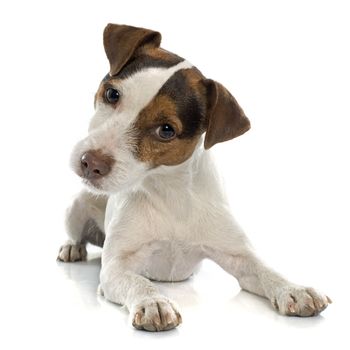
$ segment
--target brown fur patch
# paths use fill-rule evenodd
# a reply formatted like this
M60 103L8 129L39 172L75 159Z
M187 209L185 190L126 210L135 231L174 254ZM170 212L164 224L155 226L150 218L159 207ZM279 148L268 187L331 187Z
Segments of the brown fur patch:
M173 99L166 95L161 94L156 96L144 110L142 110L135 125L135 130L137 134L137 148L136 155L139 160L149 163L153 167L164 165L176 165L181 163L188 159L192 154L200 136L200 133L190 138L180 138L183 130L183 125L180 119L177 115L177 107ZM160 141L155 134L155 129L164 124L168 124L172 125L175 131L178 136L170 141Z
M140 113L137 121L135 124L135 129L142 131L145 133L151 131L160 125L167 123L171 124L175 128L176 133L180 133L182 130L182 122L175 116L177 115L176 106L172 99L165 95L157 95Z
M98 97L97 91L94 96L94 107L96 110L96 105Z
M97 92L95 94L95 102L94 100L95 107L96 109L96 103L104 101L104 96L106 88L106 85L104 81L102 81L99 86Z
M188 84L193 90L198 91L199 95L204 97L206 93L206 89L202 82L205 78L202 74L197 68L194 67L189 69L183 70L183 73L186 78Z
M184 59L180 57L173 53L161 48L146 48L141 52L144 54L154 59L158 60L162 60L171 63L176 64L183 60Z

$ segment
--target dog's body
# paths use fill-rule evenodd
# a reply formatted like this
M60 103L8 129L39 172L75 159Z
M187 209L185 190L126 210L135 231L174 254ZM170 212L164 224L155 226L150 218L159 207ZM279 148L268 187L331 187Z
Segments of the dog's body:
M110 74L102 81L95 100L96 113L90 124L88 137L77 144L72 156L72 166L94 193L84 189L75 199L67 212L67 230L71 240L60 249L59 259L63 261L76 261L86 258L86 242L103 246L100 290L108 300L128 306L135 328L155 331L171 329L181 323L181 317L173 303L161 294L150 280L165 281L179 281L188 278L202 259L209 258L237 278L243 289L268 298L274 307L283 314L305 316L316 315L328 306L329 298L312 289L294 285L266 266L258 259L244 233L232 217L208 148L217 143L237 137L249 129L250 124L236 101L222 85L206 78L190 63L175 55L159 48L160 36L157 32L126 26L108 25L104 34L105 49L111 66Z

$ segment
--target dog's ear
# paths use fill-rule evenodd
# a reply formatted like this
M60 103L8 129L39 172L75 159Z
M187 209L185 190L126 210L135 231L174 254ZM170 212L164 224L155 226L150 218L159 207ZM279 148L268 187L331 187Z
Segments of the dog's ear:
M122 68L132 57L138 48L146 46L153 47L159 47L161 40L161 34L151 30L124 25L108 24L105 29L103 38L105 51L110 64L110 75L116 75Z
M206 132L204 143L205 149L208 149L217 143L226 141L232 139L241 135L250 129L250 122L235 99L226 88L219 83L210 79L207 79L203 81L206 88L207 98Z

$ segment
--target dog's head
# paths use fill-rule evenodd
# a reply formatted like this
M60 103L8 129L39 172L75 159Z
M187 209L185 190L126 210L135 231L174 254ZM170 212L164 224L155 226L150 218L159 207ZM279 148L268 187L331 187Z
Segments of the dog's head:
M90 123L88 136L77 144L72 155L72 165L77 174L82 177L87 185L98 192L111 194L133 185L144 178L151 170L163 166L169 167L181 164L191 157L198 144L202 134L205 133L204 148L208 149L217 143L229 140L242 134L250 128L249 121L232 95L220 84L203 76L201 72L181 57L160 48L161 37L160 33L146 29L122 25L108 24L104 31L104 46L110 65L110 72L101 82L95 97L95 114Z

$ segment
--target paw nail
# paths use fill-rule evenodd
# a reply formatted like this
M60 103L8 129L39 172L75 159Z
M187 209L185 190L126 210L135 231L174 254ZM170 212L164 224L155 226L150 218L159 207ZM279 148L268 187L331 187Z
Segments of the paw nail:
M167 324L171 324L173 321L173 320L170 314L167 314L166 318Z
M314 302L315 306L320 310L322 310L326 308L328 303L327 302L324 297L319 299L315 299Z
M315 310L315 306L313 302L311 302L313 303L309 302L305 304L307 308L311 310Z
M135 316L134 321L136 324L140 324L141 322L141 317L140 313L136 313Z
M155 317L154 320L154 322L157 327L161 326L161 321L159 317Z
M295 304L289 304L288 307L289 312L295 314L293 313L297 313L296 312Z

